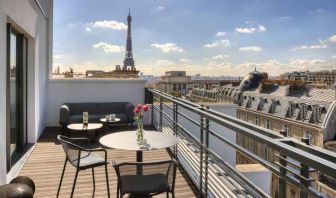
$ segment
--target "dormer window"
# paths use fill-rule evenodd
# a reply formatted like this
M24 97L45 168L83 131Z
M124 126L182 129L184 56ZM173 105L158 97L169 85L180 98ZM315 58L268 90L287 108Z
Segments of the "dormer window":
M248 96L248 100L246 104L246 108L247 108L251 107L252 99L252 97L250 96Z
M301 120L305 120L306 118L306 117L308 110L308 104L302 103L300 106L301 110L300 111L300 118Z
M265 103L267 103L267 99L264 97L260 97L259 108L259 110L263 110L264 108Z
M272 99L272 103L270 109L269 113L270 112L271 113L275 113L277 105L281 104L280 103L279 100L275 99Z
M320 105L315 105L313 106L312 107L312 112L313 110L312 118L312 122L315 123L319 123L324 109L324 106Z

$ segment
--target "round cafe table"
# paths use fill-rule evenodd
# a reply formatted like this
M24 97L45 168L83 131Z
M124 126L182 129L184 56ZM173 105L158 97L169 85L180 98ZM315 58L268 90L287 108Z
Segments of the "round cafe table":
M107 147L112 148L126 150L136 151L136 162L143 162L143 151L151 150L164 149L176 145L179 141L177 137L160 132L154 131L144 131L145 145L139 146L137 142L136 131L125 131L123 132L113 133L104 136L100 138L99 142L103 145ZM137 169L138 174L141 174L141 169Z
M115 118L111 120L106 118L101 118L100 121L104 126L104 130L106 131L108 130L110 125L120 122L122 120L119 118Z
M86 126L82 123L73 123L68 125L67 128L72 131L79 132L84 132L88 133L88 135L92 142L93 142L95 138L91 136L91 132L95 132L102 128L103 124L99 123L88 123ZM70 137L69 131L68 132L68 136Z

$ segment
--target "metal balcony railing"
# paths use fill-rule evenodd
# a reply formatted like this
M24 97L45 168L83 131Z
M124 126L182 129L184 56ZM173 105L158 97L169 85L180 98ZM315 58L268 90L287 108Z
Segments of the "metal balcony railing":
M194 184L198 191L200 197L272 197L254 184L221 157L209 144L209 139L219 141L233 148L238 152L246 156L255 162L260 164L266 168L272 173L278 176L279 187L277 197L287 197L287 192L288 184L290 184L300 191L300 198L311 197L328 197L317 189L317 185L313 185L316 181L316 177L312 177L310 173L313 171L326 175L332 179L336 180L336 157L335 153L329 151L318 147L307 145L306 140L299 142L287 137L285 133L279 134L268 129L262 128L210 109L201 105L185 100L177 98L163 92L153 89L146 89L145 98L145 103L152 103L152 124L159 131L174 135L180 138L180 143L171 150L175 158L180 162L181 166ZM274 161L265 155L261 156L247 149L210 129L210 124L217 124L256 141L261 144L267 149L272 149L274 152ZM187 130L185 123L186 120L194 125L199 131L198 135ZM186 111L190 112L198 118L185 113Z

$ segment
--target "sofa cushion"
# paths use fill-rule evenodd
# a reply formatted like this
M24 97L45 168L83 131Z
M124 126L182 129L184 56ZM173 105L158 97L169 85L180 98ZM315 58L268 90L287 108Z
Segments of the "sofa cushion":
M69 107L70 115L77 115L81 114L81 116L83 112L88 112L90 116L90 114L95 114L96 112L97 106L96 108L96 103L69 103L68 105Z
M69 118L69 123L82 123L83 121L82 117L83 119L83 116L81 115L71 115ZM100 118L95 114L89 114L89 123L98 123L100 122Z
M125 111L124 104L126 103L122 102L114 102L112 103L97 103L96 106L96 113L99 114L113 114L124 113Z

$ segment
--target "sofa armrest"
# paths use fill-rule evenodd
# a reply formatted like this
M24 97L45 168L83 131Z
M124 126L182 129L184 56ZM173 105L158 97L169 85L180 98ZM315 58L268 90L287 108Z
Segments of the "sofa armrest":
M127 118L127 122L133 122L134 120L134 114L133 110L134 112L134 107L132 103L127 102L124 106L125 110L125 114Z
M67 125L69 122L70 113L70 109L68 105L67 104L63 104L60 108L60 118L59 123L62 125Z

